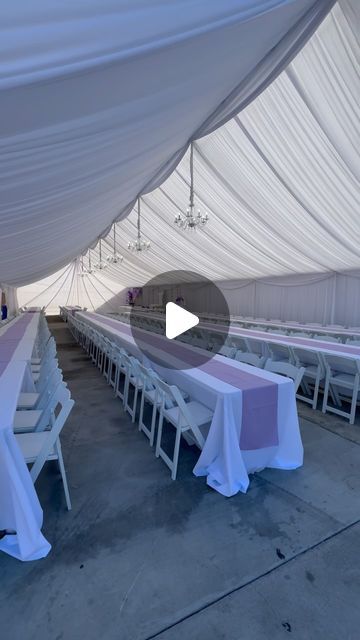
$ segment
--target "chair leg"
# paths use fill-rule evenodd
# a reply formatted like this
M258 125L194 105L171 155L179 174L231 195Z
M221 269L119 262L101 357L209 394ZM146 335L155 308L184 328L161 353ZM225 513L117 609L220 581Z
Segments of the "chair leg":
M355 420L355 416L356 410L357 400L359 389L359 376L356 376L354 383L354 386L352 400L351 405L350 420L350 424L353 425Z
M158 431L156 445L156 449L155 453L156 457L160 457L160 451L162 434L163 424L163 414L161 410L160 412L159 423L158 427Z
M319 392L320 380L320 372L318 372L315 383L313 399L312 407L315 411L317 407L318 396Z
M63 485L67 508L70 511L72 507L70 497L65 469L62 453L59 437L55 444L55 448L58 458L58 462L60 471L62 478Z
M156 402L154 402L153 406L152 417L150 435L150 446L152 447L154 443L155 433L156 422L157 406Z
M181 435L181 431L180 427L176 427L176 434L174 451L173 464L171 476L172 480L176 480L178 463Z
M326 413L327 407L328 398L329 390L329 376L326 376L326 378L324 390L323 402L322 409L322 413Z

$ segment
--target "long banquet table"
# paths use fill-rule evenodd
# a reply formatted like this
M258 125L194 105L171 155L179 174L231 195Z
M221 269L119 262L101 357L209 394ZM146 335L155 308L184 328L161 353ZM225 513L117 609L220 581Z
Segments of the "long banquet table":
M143 330L143 340L148 342L147 352L151 352L155 360L150 362L152 366L169 384L175 384L189 393L190 397L203 403L215 412L204 447L194 469L195 476L206 476L208 485L228 497L240 491L246 492L249 484L249 475L266 467L285 469L295 469L303 464L303 451L296 408L294 388L292 380L216 355L209 361L199 367L182 369L183 363L189 364L194 347L178 342L176 357L169 358L167 351L167 338ZM96 329L132 354L148 362L133 339L130 326L117 320L91 312L77 312L75 317ZM175 368L168 368L170 363Z
M273 322L268 320L245 319L238 316L230 316L231 326L244 326L243 328L254 326L264 327L264 332L268 329L270 333L272 329L279 329L283 330L285 336L287 331L306 332L310 335L315 334L324 334L324 340L326 335L340 337L344 340L351 338L360 339L360 328L349 328L311 324L311 323L304 324L293 322ZM134 313L155 319L165 321L165 314L158 311L157 312L141 307L134 307L132 311L127 307L123 307L119 310L120 315ZM200 319L203 324L209 324L217 323L221 324L222 318L214 314L209 314L199 313Z
M8 531L0 540L0 549L20 560L33 560L46 556L51 547L41 532L43 517L42 510L31 478L13 432L13 421L20 391L34 391L30 367L30 361L34 348L39 326L40 313L26 313L19 316L9 323L0 334L0 531Z

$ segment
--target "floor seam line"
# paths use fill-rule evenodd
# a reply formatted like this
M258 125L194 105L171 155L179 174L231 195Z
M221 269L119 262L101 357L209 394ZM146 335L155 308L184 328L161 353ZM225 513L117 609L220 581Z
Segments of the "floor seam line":
M153 640L176 626L202 612L232 595L241 591L245 588L255 583L259 580L271 574L309 552L317 548L360 523L360 517L359 519L347 525L342 528L310 546L284 561L284 562L269 569L258 576L252 578L243 584L228 591L217 598L181 618L175 622L167 626L153 634L144 638L143 640Z

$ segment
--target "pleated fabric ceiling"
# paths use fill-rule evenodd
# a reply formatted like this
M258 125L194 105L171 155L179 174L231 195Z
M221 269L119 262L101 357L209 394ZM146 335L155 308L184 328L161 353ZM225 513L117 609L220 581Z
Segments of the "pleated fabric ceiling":
M309 38L334 4L332 0L177 0L173 2L130 0L76 0L64 3L53 0L14 0L3 5L0 29L0 138L1 150L0 233L0 282L15 286L33 282L60 269L80 254L110 227L112 221L126 217L139 193L149 193L167 178L180 161L191 139L202 139L242 110L278 76ZM239 184L258 157L254 144L235 120L223 132L198 143L197 174L199 197L213 215L198 264L209 273L210 250L219 245L219 230L226 235L217 274L222 277L247 272L253 275L275 269L283 270L293 256L279 257L287 239L281 238L277 247L270 228L264 239L271 256L258 259L258 251L249 259L246 251L239 262L240 250L256 230L258 217L265 214L262 199L269 202L268 216L296 216L298 205L287 194L280 194L272 185L274 171L261 169L261 185L254 166L253 189L249 191ZM147 232L159 241L146 264L135 261L125 278L135 279L168 266L176 252L168 243L184 243L183 259L191 254L193 248L172 231L171 221L175 208L184 206L186 198L187 159L162 192L144 198ZM251 120L246 124L262 147L261 130L276 157L281 152L277 130L287 135L281 100L294 100L287 108L289 115L313 98L319 71L317 60L323 45L318 41L312 46L315 69L299 68L297 80L306 92L303 98L288 75L243 118ZM323 135L326 144L336 145L341 129L331 132L334 139L327 141L327 131L317 132L317 115L307 116L306 127L316 127L310 136L317 148ZM347 219L354 193L340 175L341 192L347 196L346 208L335 212ZM337 41L350 57L354 47L347 34L337 33ZM320 86L328 92L327 75L333 73L338 81L342 71L321 68ZM329 149L329 155L343 173L348 159ZM274 110L274 128L265 122L266 100ZM343 260L349 262L355 238L349 240ZM302 260L294 247L292 268L302 267ZM298 143L296 133L290 128L287 149ZM310 249L306 266L319 262ZM343 78L345 96L342 100L348 102L351 90ZM331 105L332 96L322 95L331 110L339 105ZM131 228L131 221L121 228L125 236ZM302 177L296 174L294 187L299 188ZM233 250L239 240L243 243L236 255ZM229 221L229 229L223 230L223 220ZM260 239L255 237L250 242L256 246ZM332 20L339 21L340 8ZM335 43L330 56L337 55ZM328 216L329 206L321 214ZM310 143L303 133L303 143ZM341 60L341 70L347 61Z

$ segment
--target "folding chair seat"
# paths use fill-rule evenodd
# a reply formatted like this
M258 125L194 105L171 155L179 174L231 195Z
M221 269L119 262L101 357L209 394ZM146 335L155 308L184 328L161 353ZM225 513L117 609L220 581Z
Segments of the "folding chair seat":
M323 354L325 363L326 373L324 394L322 412L328 411L349 419L350 424L354 424L357 404L359 399L360 379L360 361L343 356L339 356ZM334 407L328 404L328 398L330 390L332 390L338 407ZM351 403L350 412L346 412L341 409L343 397Z
M33 481L35 483L45 463L52 460L57 460L61 474L68 511L71 509L71 504L66 475L63 459L60 440L60 434L74 404L69 391L63 384L56 397L56 404L55 409L60 405L60 409L55 416L55 410L50 415L50 429L40 432L16 434L15 437L27 464L32 464L30 474Z
M186 433L195 444L202 450L205 442L204 436L200 428L210 424L213 417L213 412L207 407L196 401L185 402L179 390L176 386L172 385L171 386L159 379L155 383L161 400L158 430L156 448L156 457L161 457L164 461L171 471L171 476L174 481L176 479L180 446L181 436ZM162 441L163 425L164 419L174 427L176 431L174 451L172 459L162 447ZM166 401L174 405L166 409Z
M264 369L283 376L288 377L292 379L294 383L295 394L296 394L300 385L305 371L304 367L299 368L292 364L284 362L279 361L275 361L275 362L270 359L268 359L265 364Z
M266 358L263 356L259 356L255 354L248 352L244 352L238 351L235 356L235 360L243 363L251 365L258 368L263 368Z
M301 385L307 395L297 393L297 399L301 400L312 405L312 409L316 409L317 405L320 384L325 378L325 367L322 355L317 352L296 347L293 347L292 350L294 357L295 366L299 368L304 367L304 374ZM309 386L309 382L314 383L314 388L312 396L311 394L311 390Z

